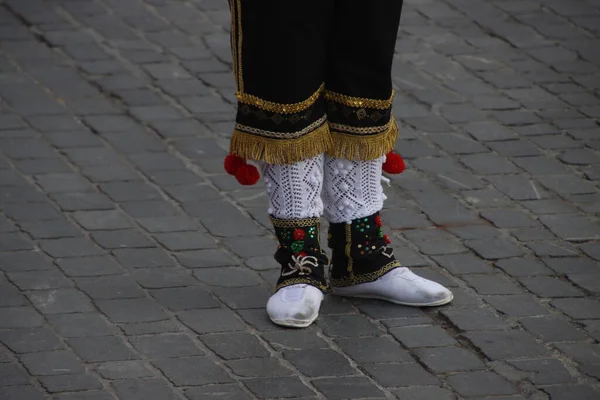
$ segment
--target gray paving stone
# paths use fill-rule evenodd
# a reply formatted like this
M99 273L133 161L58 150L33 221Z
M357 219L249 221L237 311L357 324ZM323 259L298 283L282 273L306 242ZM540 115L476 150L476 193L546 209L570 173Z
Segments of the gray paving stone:
M131 202L126 203L121 206L125 212L127 212L132 218L145 218L154 216L161 217L179 216L179 211L167 201L158 200L160 201L153 201Z
M26 159L16 162L15 165L23 174L28 175L60 174L68 173L72 172L71 168L63 161L57 158L49 158L45 159Z
M329 337L344 337L367 336L376 336L382 333L379 329L366 318L360 315L328 315L320 318L318 324Z
M136 282L142 287L148 289L169 288L191 286L195 285L197 283L192 279L191 275L188 271L177 268L146 268L134 271L132 275Z
M175 262L164 250L157 248L141 248L137 249L117 249L112 252L118 261L124 266L128 268L148 268L171 267L175 266Z
M90 235L96 243L103 248L108 250L112 249L135 248L147 248L156 247L156 244L140 232L132 229L123 229L125 230L111 231L100 231L94 232Z
M21 228L28 233L35 239L46 239L81 236L82 234L79 229L77 229L76 225L69 222L65 219L59 219L61 220L37 221L24 222L20 224Z
M539 220L558 236L566 240L578 241L595 238L600 231L600 226L595 222L584 216L578 215L549 215L545 216L541 216Z
M455 345L456 343L455 339L450 336L439 326L420 326L418 327L401 327L389 329L390 333L406 347L410 348L425 347L438 347Z
M184 210L190 214L199 218L202 224L207 228L209 232L216 236L231 237L260 235L265 233L253 221L242 214L234 207L228 203L220 202L205 202L201 203L187 203L183 205ZM231 216L225 221L219 216L227 215Z
M234 310L258 308L263 308L267 302L272 293L271 289L264 286L251 286L253 287L231 288L215 288L211 290L216 296L228 306Z
M51 175L38 175L36 179L40 186L46 191L53 194L70 193L93 192L94 190L90 183L85 179L79 175L75 174L53 174Z
M479 308L455 309L445 309L440 312L449 319L452 324L462 331L497 330L502 330L510 328L506 321L502 319L489 309L478 307Z
M231 369L234 374L245 378L262 377L279 377L290 376L294 373L291 369L284 365L278 360L274 358L246 358L248 359L234 360L226 362L227 367Z
M175 386L190 386L232 382L233 380L222 367L216 364L208 358L204 357L190 357L192 358L168 359L153 361L153 365L159 369L173 382Z
M489 176L485 178L490 181L497 189L513 200L540 200L548 197L547 192L538 184L524 175L518 175Z
M576 149L572 150L568 150L557 156L561 161L567 164L572 165L595 165L600 164L600 156L588 149Z
M154 236L159 243L163 245L167 249L173 251L180 251L215 248L216 244L213 238L206 234L201 232L171 232L167 233L163 233L155 234Z
M569 357L575 360L581 364L588 364L592 365L597 366L600 358L595 350L597 346L592 343L586 343L583 342L579 343L555 343L554 346Z
M100 210L108 210L116 208L110 201L108 197L98 193L66 193L64 194L55 194L51 196L62 210L67 211L77 211Z
M413 317L417 317L424 316L423 311L417 308L399 305L373 300L361 299L354 303L361 311L371 318L381 320L396 318Z
M600 274L596 273L590 273L586 274L569 274L568 279L580 287L587 291L592 293L596 293L600 292Z
M487 210L480 213L483 217L493 223L497 228L506 228L533 227L538 225L536 221L531 218L527 213L517 210L505 209L507 210Z
M436 373L446 373L460 371L469 371L486 369L485 364L471 352L459 347L438 347L440 348L420 349L416 351L419 358L430 370Z
M118 202L142 201L145 200L157 200L162 198L159 192L146 183L140 182L131 182L113 182L100 185L100 189L110 197L113 201Z
M25 353L56 350L59 349L63 346L58 336L46 327L42 327L38 328L31 328L4 330L0 331L0 342L1 342L12 351L16 353Z
M246 394L239 384L218 384L202 387L194 387L185 389L186 398L193 400L248 400L252 399Z
M137 355L125 344L121 338L114 336L102 336L100 337L86 337L72 338L68 340L69 345L73 348L80 358L87 362L95 362L118 361L137 359Z
M121 275L111 275L113 276L97 277L90 277L76 278L75 281L78 287L93 299L137 298L145 297L145 294L132 278Z
M589 242L581 245L580 248L583 252L593 259L596 260L600 261L600 245L596 242Z
M597 264L595 261L582 257L565 257L563 258L547 258L541 259L544 263L558 274L579 273L592 273L597 271ZM568 254L572 256L575 254Z
M503 239L498 239L494 238L490 239L486 238L487 239L471 240L465 242L466 246L472 249L483 258L489 260L494 260L506 258L518 257L524 255L523 250L514 244Z
M21 385L29 383L29 376L25 370L17 364L1 363L0 366L0 386L4 386Z
M329 376L338 376L355 375L357 372L342 355L332 350L304 350L300 351L284 351L282 356L287 360L303 374L310 377Z
M534 252L536 256L545 258L548 257L572 257L578 255L577 247L569 242L564 241L560 240L550 240L552 241L541 242L537 242L527 243L526 246L530 248Z
M468 372L456 374L449 377L448 380L449 385L461 395L467 397L493 395L508 395L518 393L516 389L512 384L493 372L482 371L480 372Z
M146 322L158 321L167 319L166 313L152 300L148 298L141 298L137 299L119 299L97 300L95 304L112 322L119 323Z
M276 378L256 378L244 380L244 385L256 396L261 399L274 398L282 398L305 396L310 396L315 393L297 377L278 377Z
M165 307L173 311L180 311L196 309L213 308L219 308L221 305L208 291L199 287L192 286L188 287L168 288L150 290L151 294L161 306Z
M457 397L449 390L441 387L429 386L425 386L421 387L415 386L417 387L410 387L402 388L392 391L397 395L399 399L414 400L428 400L434 398L440 400L453 400Z
M508 128L492 121L482 121L480 122L471 122L466 125L466 131L478 141L496 141L509 140L517 138L517 134ZM478 101L475 105L479 105ZM483 96L479 96L480 99Z
M10 400L19 400L23 399L34 400L43 400L45 396L41 391L33 386L27 385L21 385L17 386L12 386L0 387L0 395L3 399Z
M22 363L32 375L41 376L54 375L75 374L84 372L84 366L75 356L71 351L52 351L50 352L42 352L25 354L20 357Z
M535 357L547 354L547 350L536 342L531 336L524 332L512 331L468 332L464 335L489 358L493 360L505 360L529 357Z
M478 275L473 274L473 275L464 276L463 279L481 295L499 295L518 294L522 294L523 290L516 284L512 281L500 274Z
M119 327L126 335L133 336L151 334L172 333L175 332L180 332L182 331L181 327L176 320L172 319L167 320L152 322L130 323L119 324Z
M227 333L221 334L205 335L200 338L203 343L220 357L227 360L260 357L269 357L270 353L266 349L255 336L248 333L234 332L236 333Z
M32 250L33 246L23 237L19 235L12 233L2 233L0 236L0 251L9 251L28 250Z
M277 350L297 350L320 349L326 349L330 345L326 342L313 331L309 329L304 330L296 331L284 331L278 330L271 332L264 333L261 335L271 346Z
M540 177L536 178L548 189L552 190L561 195L576 194L588 194L597 193L598 189L590 182L577 177L572 174L566 175L557 175Z
M360 338L338 339L335 341L345 353L350 356L353 360L359 364L401 362L409 362L414 361L410 354L406 351L395 341L387 337L375 337L373 338Z
M151 359L172 358L176 358L205 355L204 353L188 336L177 334L179 335L167 335L145 336L131 338L130 341L137 350L146 357Z
M39 290L61 288L73 286L73 283L67 279L60 271L52 270L48 270L46 271L34 271L12 272L8 274L12 282L21 290ZM9 289L7 288L3 290L5 294Z
M64 259L60 259L57 263L67 276L97 276L119 274L123 274L123 269L111 259L105 256L92 256L88 257L76 257Z
M147 400L153 398L167 400L180 400L180 397L173 392L164 379L124 379L110 383L119 397L126 398L130 400Z
M407 230L404 234L409 241L418 247L422 253L429 255L450 254L459 253L465 250L464 246L450 234L444 231L436 229Z
M555 297L575 297L584 296L584 293L568 282L567 281L551 277L533 277L529 278L520 278L519 282L525 286L530 291L540 297L552 298Z
M533 296L527 295L510 295L508 296L487 296L484 300L497 310L506 315L512 317L543 316L548 314L548 310L535 300L534 300Z
M567 298L563 299L557 299L552 301L551 304L573 319L592 319L599 318L600 312L600 303L590 298Z
M97 312L81 313L61 314L51 315L47 316L48 320L56 332L62 337L69 338L102 336L116 335L118 331L115 326L108 324L104 318Z
M427 371L417 363L390 363L388 364L371 364L362 366L366 373L373 378L376 382L385 387L407 387L433 385L439 384L438 379Z
M383 397L384 393L366 378L360 377L354 377L350 378L344 377L338 378L326 378L313 381L313 383L318 390L326 395L328 399L338 399L357 398L362 397L366 398Z
M100 364L96 367L95 371L105 379L112 380L130 379L151 377L155 374L141 361L118 361L116 362L109 362Z
M40 378L41 384L51 393L74 391L79 391L95 389L102 389L103 387L100 381L94 376L90 374L73 374L69 375L65 375L49 376Z
M51 314L94 311L94 307L90 301L83 293L76 289L72 288L60 288L55 289L26 292L26 294L35 307L43 314Z
M544 388L543 390L550 395L552 399L560 400L574 398L573 396L578 399L585 400L592 400L598 397L600 393L591 386L583 385L561 385Z
M467 155L460 158L460 161L479 175L490 175L514 173L519 172L517 168L505 158L492 154L487 153L483 154L479 154Z
M579 341L585 340L586 336L583 332L579 330L573 325L563 319L555 318L528 318L520 320L520 323L526 330L546 342Z
M556 359L549 358L547 359L517 360L508 362L513 366L529 374L529 378L534 384L541 385L550 385L560 383L568 383L573 381L574 379L569 372L564 366L562 362Z
M181 322L199 334L239 331L244 330L244 325L240 319L231 310L224 308L217 309L207 309L183 311L177 314Z
M92 241L86 238L61 238L59 239L45 240L40 243L40 247L51 256L57 258L83 257L86 256L96 256L104 254L104 251L94 245Z
M152 233L172 232L189 231L195 231L200 229L194 221L189 218L178 216L174 217L157 217L143 218L136 220L140 225L148 231Z
M256 286L263 283L258 274L251 270L241 267L221 267L217 268L206 268L196 269L194 272L194 276L200 281L210 286L221 287L241 287Z

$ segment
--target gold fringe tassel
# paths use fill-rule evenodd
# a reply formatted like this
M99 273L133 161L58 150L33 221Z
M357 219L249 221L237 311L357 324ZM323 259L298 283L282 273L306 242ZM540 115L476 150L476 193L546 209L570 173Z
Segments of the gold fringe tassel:
M351 160L361 160L363 161L376 159L385 155L394 149L394 146L398 136L399 130L396 122L392 121L389 128L385 131L379 134L373 135L355 135L334 131L330 132L333 139L333 147L327 153L334 158L341 158Z
M333 143L331 134L328 124L325 123L308 134L296 139L272 139L246 133L238 130L234 130L230 145L230 152L240 157L252 160L264 161L270 164L289 164L305 160L326 152L333 148Z

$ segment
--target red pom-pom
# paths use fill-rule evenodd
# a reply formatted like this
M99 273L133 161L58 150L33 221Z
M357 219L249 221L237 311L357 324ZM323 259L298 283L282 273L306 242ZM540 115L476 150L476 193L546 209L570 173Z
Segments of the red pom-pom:
M384 239L388 245L389 244L391 243L391 240L387 234L385 236L384 234Z
M258 171L256 167L250 164L245 163L238 168L235 174L236 178L240 184L245 185L254 185L258 181L260 176Z
M227 155L224 161L224 167L228 174L232 175L236 175L237 172L240 167L246 164L246 161L242 158L238 156L232 154L228 154L230 155Z
M383 165L383 171L389 174L398 174L402 173L405 169L405 165L404 161L400 155L391 151L389 154L387 154L385 163Z
M377 215L375 218L375 222L378 227L379 227L383 226L382 221L380 215Z

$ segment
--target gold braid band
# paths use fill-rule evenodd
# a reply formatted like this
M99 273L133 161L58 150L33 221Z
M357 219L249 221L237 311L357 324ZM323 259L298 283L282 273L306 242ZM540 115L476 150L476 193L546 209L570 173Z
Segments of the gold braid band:
M290 219L281 219L270 217L272 223L274 227L281 228L296 228L316 226L320 225L321 218Z
M385 100L373 99L365 98L353 97L338 93L329 91L325 91L325 98L328 100L343 104L350 107L359 108L367 108L385 110L391 108L394 95L394 91L392 91L390 98Z
M394 119L392 120L388 128L383 132L371 135L356 135L332 130L331 134L333 141L333 147L327 153L334 158L341 158L349 160L363 160L361 161L373 160L383 156L393 150L398 136L398 127Z
M267 111L283 114L291 114L300 112L305 110L312 106L318 99L324 90L324 84L320 84L322 85L306 100L296 103L288 103L290 104L272 102L260 98L256 96L241 92L236 93L236 96L239 102L244 104L248 104Z

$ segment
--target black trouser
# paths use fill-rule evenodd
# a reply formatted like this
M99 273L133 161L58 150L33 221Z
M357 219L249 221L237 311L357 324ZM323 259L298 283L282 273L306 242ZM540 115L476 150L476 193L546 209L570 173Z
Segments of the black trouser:
M230 0L232 16L232 49L237 86L238 109L235 129L231 143L231 152L242 157L277 164L292 163L327 152L335 157L356 160L376 159L392 150L397 134L397 127L391 113L392 96L391 67L403 0Z

